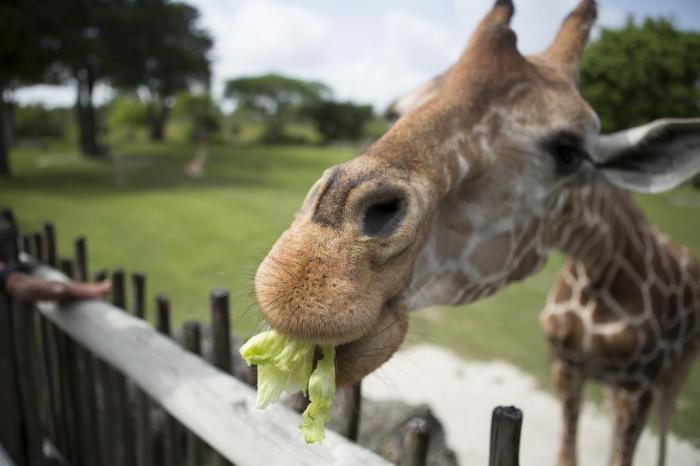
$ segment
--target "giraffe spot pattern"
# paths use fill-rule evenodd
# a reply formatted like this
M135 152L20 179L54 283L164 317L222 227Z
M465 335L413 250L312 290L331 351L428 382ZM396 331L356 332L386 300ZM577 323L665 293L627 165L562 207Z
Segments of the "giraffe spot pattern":
M624 193L601 186L564 191L557 210L552 211L548 232L551 244L569 255L556 280L541 316L541 321L555 356L569 363L584 368L589 375L612 385L638 391L650 390L668 369L686 352L700 343L700 276L696 262L687 249L676 244L667 236L648 224L643 215Z

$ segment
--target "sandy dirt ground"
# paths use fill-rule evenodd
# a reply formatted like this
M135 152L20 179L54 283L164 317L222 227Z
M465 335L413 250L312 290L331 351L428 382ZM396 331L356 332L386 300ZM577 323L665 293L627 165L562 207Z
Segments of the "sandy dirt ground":
M559 403L553 395L536 387L535 378L506 362L467 362L436 346L416 346L398 353L382 368L367 378L363 384L365 397L378 400L398 399L413 403L428 403L445 427L449 444L456 452L462 466L485 465L488 461L489 432L491 412L496 405L516 405L524 411L524 417L521 447L521 465L526 466L544 466L554 464L560 425ZM611 427L608 418L601 408L587 403L582 412L579 442L579 461L581 466L598 466L607 464ZM669 437L667 466L700 466L700 450L694 448L691 443L672 435ZM648 428L643 434L636 456L635 466L656 466L657 438Z

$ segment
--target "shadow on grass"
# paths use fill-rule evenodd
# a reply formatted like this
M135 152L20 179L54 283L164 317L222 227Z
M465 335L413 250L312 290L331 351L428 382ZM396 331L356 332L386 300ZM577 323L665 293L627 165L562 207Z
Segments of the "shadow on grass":
M81 193L90 192L96 195L118 192L122 189L131 192L160 191L175 189L198 189L233 187L270 187L282 189L296 189L304 185L308 188L324 169L349 157L353 151L349 149L339 158L338 152L315 147L293 146L236 148L232 147L214 146L210 148L210 155L204 169L206 174L201 178L192 178L185 175L184 169L195 153L195 147L188 146L160 145L128 147L113 154L110 159L99 161L78 159L61 155L52 156L45 153L24 153L24 163L16 171L15 177L7 182L6 188L20 191L24 189L44 193L66 192ZM48 163L52 158L56 158L56 163Z

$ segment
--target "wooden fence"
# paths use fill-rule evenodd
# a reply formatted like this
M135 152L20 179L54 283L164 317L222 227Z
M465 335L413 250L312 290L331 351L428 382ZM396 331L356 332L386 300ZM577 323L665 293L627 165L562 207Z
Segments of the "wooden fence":
M211 292L213 366L200 357L202 327L197 321L184 324L184 347L171 339L170 304L166 295L156 297L155 328L146 321L146 276L117 270L110 274L113 286L112 302L86 301L61 304L49 302L31 303L15 301L0 292L0 442L17 466L53 464L123 466L268 465L386 465L391 463L354 443L359 429L360 387L353 389L354 414L345 437L329 430L322 445L305 446L297 427L300 421L298 414L278 404L260 412L255 407L255 391L248 384L232 376L232 363L228 293L218 289ZM20 237L22 253L43 263L34 269L34 275L52 280L89 279L86 238L75 240L73 259L59 258L56 247L56 232L51 224L45 224L41 232ZM516 409L494 410L490 466L517 466L521 414ZM406 429L401 464L420 466L426 465L428 437L418 421ZM14 222L11 211L3 211L4 216ZM95 278L104 278L108 275L101 271Z

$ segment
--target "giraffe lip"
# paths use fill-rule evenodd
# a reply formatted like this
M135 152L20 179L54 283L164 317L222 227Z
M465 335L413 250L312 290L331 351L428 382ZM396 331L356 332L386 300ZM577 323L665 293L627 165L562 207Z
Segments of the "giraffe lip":
M358 327L356 331L350 334L341 336L315 338L313 341L317 344L322 345L332 345L338 347L349 345L363 338L371 332L374 324L366 327ZM396 307L398 296L396 296L389 299L382 305L375 321L375 323L381 320L385 313L389 312Z

